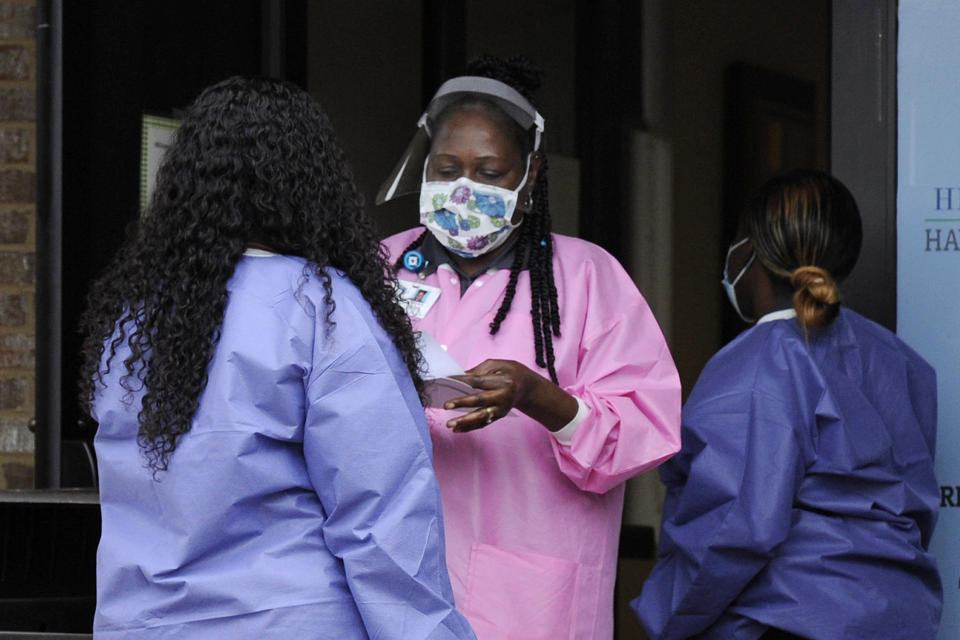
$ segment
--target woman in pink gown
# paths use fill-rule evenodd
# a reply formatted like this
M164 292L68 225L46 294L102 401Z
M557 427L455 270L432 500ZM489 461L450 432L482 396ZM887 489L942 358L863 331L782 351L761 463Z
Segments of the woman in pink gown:
M680 386L677 372L654 316L624 269L606 251L586 241L551 233L547 196L547 160L539 144L544 120L528 100L534 74L519 61L506 62L487 57L470 64L466 74L444 83L428 106L412 144L380 192L378 202L419 190L421 226L384 240L415 329L429 333L467 373L460 379L478 390L428 410L447 535L447 556L457 607L466 615L480 639L611 639L613 631L613 592L625 480L670 458L679 448Z

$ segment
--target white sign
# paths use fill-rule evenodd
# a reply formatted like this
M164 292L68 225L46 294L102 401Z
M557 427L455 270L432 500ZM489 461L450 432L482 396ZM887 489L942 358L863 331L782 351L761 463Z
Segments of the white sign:
M165 155L167 149L172 143L174 135L180 124L180 120L144 114L142 122L141 156L140 208L141 212L145 210L151 198L156 182L156 175Z
M936 473L941 491L940 513L931 544L943 582L944 606L938 639L955 640L960 636L960 506L960 373L960 199L960 51L957 29L960 24L960 3L953 0L899 0L898 73L898 186L897 203L898 253L897 318L898 334L936 368L938 383L938 433L936 457Z

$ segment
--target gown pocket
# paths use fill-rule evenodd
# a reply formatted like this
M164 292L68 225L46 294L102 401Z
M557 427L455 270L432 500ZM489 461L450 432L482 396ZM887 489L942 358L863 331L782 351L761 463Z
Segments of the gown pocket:
M466 615L480 640L559 640L571 638L573 633L573 622L577 607L577 589L580 565L570 560L528 552L508 551L487 544L474 543L471 550L467 582L467 593L461 610Z

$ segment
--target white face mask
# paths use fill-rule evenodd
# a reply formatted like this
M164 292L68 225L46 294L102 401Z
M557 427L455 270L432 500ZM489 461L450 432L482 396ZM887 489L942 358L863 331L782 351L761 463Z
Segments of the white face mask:
M746 264L737 275L732 282L729 281L728 272L729 258L732 252L737 248L747 242L750 238L746 238L730 246L728 249L724 265L723 278L721 283L734 309L740 318L745 322L749 323L753 323L757 320L744 315L739 306L736 295L735 286L742 277L753 262L756 257L756 251L751 252L750 258Z
M502 245L520 222L511 222L520 193L528 179L530 159L528 155L527 169L519 185L512 190L476 182L465 177L452 181L427 181L424 173L420 196L420 220L441 244L456 254L469 258L478 257Z

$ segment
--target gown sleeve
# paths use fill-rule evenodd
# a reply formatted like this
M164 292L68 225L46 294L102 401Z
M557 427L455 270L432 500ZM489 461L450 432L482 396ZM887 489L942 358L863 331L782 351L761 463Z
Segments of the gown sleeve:
M684 451L660 470L668 489L657 565L645 584L641 596L630 603L652 637L662 640L690 638L708 629L762 569L789 533L794 496L804 474L802 449L792 425L803 422L796 409L763 392L754 390L732 393L700 394L697 399L709 396L684 408Z
M455 609L445 561L440 495L432 464L427 425L420 415L413 386L396 371L399 355L385 353L360 320L339 317L333 336L344 340L333 357L315 358L315 369L307 381L307 404L304 435L304 452L310 477L327 517L321 530L328 549L343 562L346 579L370 639L476 639L468 623ZM347 306L338 300L337 315Z
M656 320L645 301L630 283L633 301L611 316L607 322L588 328L579 347L579 362L575 383L563 385L564 390L582 400L589 410L567 444L552 439L552 445L561 471L581 490L603 494L633 476L656 466L676 453L680 447L680 415L681 391L678 373ZM604 306L623 305L623 296L611 292L591 300L591 304Z

